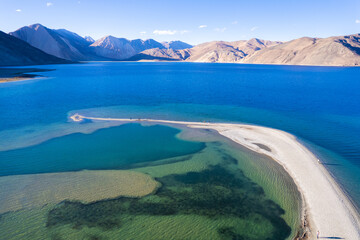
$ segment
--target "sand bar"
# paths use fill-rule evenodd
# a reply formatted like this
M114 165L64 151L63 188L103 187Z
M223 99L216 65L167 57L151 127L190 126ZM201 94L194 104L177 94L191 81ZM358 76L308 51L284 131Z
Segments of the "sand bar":
M87 203L110 198L115 198L120 196L137 197L141 197L149 194L153 192L159 187L159 183L148 175L139 172L120 170L103 170L99 171L85 170L86 171L37 174L8 176L0 177L0 214L10 211L14 211L26 208L39 207L51 203L58 203L64 200L76 200Z
M40 72L52 71L51 69L47 69L29 68L0 68L0 83L19 81L31 80L42 77L39 75L33 73Z
M11 78L0 78L0 83L10 82L19 81L30 80L35 78L23 77L13 77Z
M148 122L170 124L178 124L185 125L191 128L195 128L214 129L222 135L254 151L268 156L281 164L293 179L297 186L303 198L303 217L307 222L307 226L311 228L308 234L311 239L316 239L316 232L320 230L320 237L323 239L344 239L355 240L360 239L360 219L359 214L345 194L312 152L311 152L292 135L283 131L269 128L251 125L239 124L208 123L147 119L94 118L75 114L70 118L76 122L88 119L95 121Z

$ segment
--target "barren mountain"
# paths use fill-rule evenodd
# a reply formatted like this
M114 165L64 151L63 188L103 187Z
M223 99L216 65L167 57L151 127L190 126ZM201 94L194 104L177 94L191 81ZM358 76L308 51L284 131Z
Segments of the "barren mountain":
M141 52L141 56L137 56L137 60L146 55L148 60L150 58L147 56L157 57L180 60L185 60L191 62L239 62L245 57L250 54L253 54L254 52L267 47L282 43L280 42L275 42L257 39L253 39L246 41L241 41L231 42L217 41L205 43L196 46L191 48L180 50L152 49Z
M140 39L130 40L130 45L133 47L137 54L138 53L148 49L157 48L164 48L164 46L160 43L152 39L142 40Z
M143 51L147 51L149 49L157 49L161 50L166 48L162 44L152 39L143 40L139 39L132 40L128 40L124 38L118 38L111 36L107 36L100 39L93 43L90 47L94 48L97 55L114 59L121 60L130 58L139 53Z
M78 61L97 60L121 60L126 59L146 50L154 48L165 49L181 49L192 46L180 41L175 41L163 44L151 39L144 40L138 39L132 40L128 40L124 38L118 38L111 36L107 36L95 41L90 37L83 38L77 34L64 29L60 29L56 30L47 28L39 24L23 27L11 33L10 34L49 54L65 59Z
M40 24L35 24L33 25L27 26L10 33L11 35L29 43L31 45L49 54L62 58L70 60L85 60L89 59L91 54L88 52L87 47L89 44L86 40L76 34L69 31L63 29L57 30L52 30L45 27Z
M85 36L84 39L91 44L95 42L95 40L90 36Z
M138 61L142 59L142 57L147 60L151 59L156 60L156 59L161 60L184 60L189 57L189 55L188 50L180 50L166 49L152 48L154 49L149 49L144 51L130 59L128 60L135 60L136 57Z
M285 43L262 40L254 38L247 41L238 41L232 42L216 41L201 44L189 49L181 50L173 50L169 51L162 49L153 49L145 51L133 58L139 60L142 58L157 60L161 57L161 60L176 60L192 62L213 62L271 64L309 65L348 66L353 66L360 65L360 33L354 35L324 38L310 38L306 37L293 40Z
M360 64L360 34L356 34L354 35L324 38L323 39L317 38L310 38L306 37L293 40L280 45L267 48L257 52L252 55L245 58L243 62L246 63L269 64L309 65L318 65L341 66L352 66Z
M150 59L154 60L159 59L169 59L171 58L184 60L185 58L182 52L177 51L177 49L182 49L185 47L193 47L186 43L180 41L166 42L160 43L152 39L142 40L141 39L129 40L122 38L118 38L111 36L107 36L93 43L90 47L94 48L97 55L98 55L119 60L131 60L141 60L144 56L144 59L148 60Z
M268 47L276 45L282 42L274 42L265 40L255 39L246 40L231 42L218 41L206 43L198 45L189 50L190 57L185 60L195 62L239 62L245 57L255 52Z
M196 46L189 50L189 57L185 60L192 62L237 62L247 55L241 50L235 48L230 44L226 42L219 42L217 41L215 42L204 43Z
M68 63L68 61L56 57L48 54L30 45L26 42L5 33L0 31L0 66L8 66L29 65L52 64L64 63Z
M184 42L180 41L172 41L168 42L162 42L162 44L165 48L170 49L177 50L181 50L186 49L194 47L193 46Z
M235 42L216 41L200 44L193 47L185 42L177 41L165 42L161 43L152 39L144 40L139 39L131 40L111 36L107 36L95 41L90 37L83 38L75 33L63 29L55 30L49 29L39 24L35 24L30 26L21 28L10 34L49 54L62 58L76 61L81 60L87 61L96 60L129 60L133 61L148 60L170 60L194 62L210 62L243 63L270 64L316 65L349 66L360 65L360 34L346 36L323 38L310 38L306 37L293 40L288 42L268 41L255 38L249 40L233 41Z
M135 49L131 46L130 41L124 38L118 38L111 36L106 36L96 41L92 44L89 46L94 49L94 50L97 55L109 58L120 60L131 57L132 56L136 54L136 53Z
M281 44L283 42L277 41L262 40L257 38L253 38L249 40L243 40L230 42L228 43L236 49L241 50L247 55L247 56L252 54L255 52L265 48Z

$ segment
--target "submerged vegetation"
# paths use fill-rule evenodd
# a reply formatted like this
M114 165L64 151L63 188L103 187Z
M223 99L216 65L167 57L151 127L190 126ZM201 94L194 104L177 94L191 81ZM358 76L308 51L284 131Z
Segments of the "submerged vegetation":
M174 136L179 132L173 129L165 127L160 128L155 126L145 127L135 124L128 124L122 126L109 129L110 137L113 141L115 153L119 152L119 144L126 140L128 145L121 148L125 151L129 151L129 146L138 151L138 145L133 143L139 143L133 135L132 140L127 137L119 140L114 134L134 133L138 136L155 128L158 138L150 137L146 140L149 144L140 144L143 148L149 146L146 151L140 151L142 157L149 153L151 148L155 145L161 154L158 160L154 161L150 159L133 162L127 162L120 168L128 168L149 175L162 185L154 192L144 197L120 197L98 200L96 202L86 203L74 200L66 200L60 203L56 202L37 208L20 210L16 212L10 212L4 215L4 219L0 219L0 227L3 239L49 239L53 240L70 239L97 239L101 240L112 239L194 239L198 240L219 239L280 240L289 238L292 233L290 226L294 226L287 216L293 209L270 194L266 185L247 170L252 168L244 165L245 160L254 163L252 155L231 148L219 138L213 137L209 142L203 142L197 134L190 142ZM109 153L103 134L105 130L97 131L88 136L86 143L79 141L84 145L92 146L90 136L96 144L100 138L105 146L100 153ZM165 143L180 156L168 158L163 158L163 145ZM91 150L83 159L85 163L93 158ZM83 135L79 134L74 136L83 139ZM112 182L119 187L118 180ZM268 169L261 165L262 169ZM73 187L68 191L74 191Z
M220 165L212 166L200 172L189 172L185 174L174 174L155 179L163 184L155 194L140 198L133 198L123 197L95 202L96 203L85 204L78 202L66 201L49 211L46 224L47 228L52 228L70 224L74 230L80 230L84 227L91 228L95 227L102 231L106 231L126 227L136 216L169 216L182 215L201 216L216 221L225 218L231 218L243 220L247 224L260 226L263 231L254 233L251 227L241 226L234 224L225 225L220 223L216 227L219 239L270 239L278 240L285 239L291 234L291 229L281 217L284 213L283 209L272 201L266 198L263 189L248 178L237 168L231 167L231 161L227 161L227 165ZM58 234L57 239L61 239ZM100 235L96 238L101 239Z

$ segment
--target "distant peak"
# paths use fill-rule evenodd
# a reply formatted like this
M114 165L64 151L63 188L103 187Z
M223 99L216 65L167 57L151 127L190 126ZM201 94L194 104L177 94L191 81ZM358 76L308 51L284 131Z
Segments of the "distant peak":
M129 42L129 40L125 38L118 38L111 35L108 35L96 41L97 42L109 41L112 42Z
M106 35L108 36L103 37L103 39L115 39L117 38L111 35Z
M171 41L165 41L161 43L166 44L180 43L185 43L179 40L173 40Z
M38 30L40 28L46 28L41 24L37 23L35 24L29 25L29 28L31 28L35 30Z
M250 43L256 43L263 44L264 40L263 40L256 38L252 38L247 41Z
M85 36L84 38L87 42L91 42L92 43L96 41L90 36Z
M116 39L116 38L110 35L107 35L101 38L94 42L97 42L95 43L106 41L110 41Z
M194 47L193 46L189 44L179 40L173 40L175 41L163 42L162 41L162 45L166 48L169 49L180 50L190 48Z

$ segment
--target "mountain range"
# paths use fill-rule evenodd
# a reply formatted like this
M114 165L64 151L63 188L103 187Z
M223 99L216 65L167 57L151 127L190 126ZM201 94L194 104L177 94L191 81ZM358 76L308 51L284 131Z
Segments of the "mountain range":
M31 65L54 64L58 64L70 62L63 59L58 58L52 55L50 55L36 48L25 42L7 34L1 31L0 32L0 66L6 66L27 65Z
M257 39L246 40L233 42L215 41L201 44L197 45L192 48L181 50L176 50L170 49L166 51L162 51L160 50L156 51L153 49L143 51L141 54L147 54L155 56L162 57L166 58L168 56L171 58L179 60L183 60L191 62L238 62L247 56L252 54L255 52L265 48L279 44L282 42L275 42Z
M353 35L324 38L313 38L305 37L297 39L259 51L244 59L243 63L268 64L278 64L301 65L315 65L338 66L356 66L360 65L360 34Z
M31 64L30 59L36 59L44 64L49 63L66 62L60 59L71 61L160 61L164 60L171 61L238 63L273 64L304 65L354 66L360 65L360 34L325 38L313 38L305 37L286 42L262 40L256 38L231 42L219 41L208 42L193 46L182 41L159 42L153 39L144 40L140 39L130 40L109 35L95 41L91 36L82 37L77 34L64 29L50 29L40 24L35 24L23 27L13 32L0 34L1 39L17 39L16 43L18 47L14 48L10 40L1 40L0 45L0 65L20 65ZM5 52L5 48L12 48L14 52L12 56L9 51ZM31 45L33 53L29 55ZM38 50L35 54L34 49Z
M164 49L173 48L178 50L191 47L193 46L180 41L160 43L152 39L144 40L139 39L131 40L123 38L118 38L109 35L95 41L89 36L83 38L77 34L64 29L50 29L40 24L35 24L23 27L9 34L20 39L41 50L47 53L63 59L74 61L115 60L123 60L131 57L147 49L158 48Z

